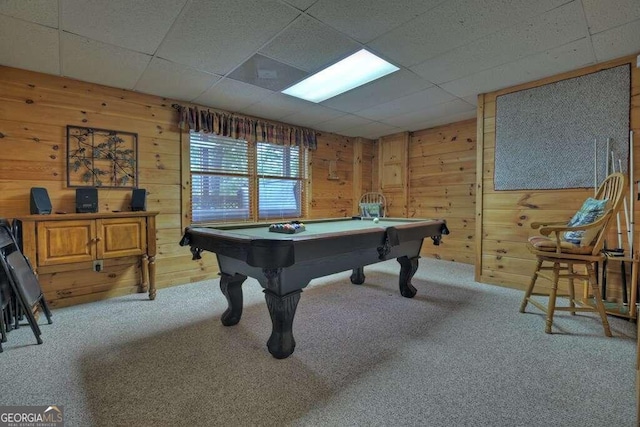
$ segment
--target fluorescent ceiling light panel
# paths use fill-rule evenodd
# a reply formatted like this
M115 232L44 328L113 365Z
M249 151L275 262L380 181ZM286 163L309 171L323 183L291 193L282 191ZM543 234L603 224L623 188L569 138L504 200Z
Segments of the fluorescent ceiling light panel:
M307 100L313 102L318 103L399 70L399 68L376 56L363 49L281 92L282 93Z

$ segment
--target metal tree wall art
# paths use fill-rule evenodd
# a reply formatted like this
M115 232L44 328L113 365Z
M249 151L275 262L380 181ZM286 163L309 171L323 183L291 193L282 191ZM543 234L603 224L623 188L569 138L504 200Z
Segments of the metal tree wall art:
M128 132L91 128L79 127L67 125L67 186L75 187L133 188L137 187L137 134Z

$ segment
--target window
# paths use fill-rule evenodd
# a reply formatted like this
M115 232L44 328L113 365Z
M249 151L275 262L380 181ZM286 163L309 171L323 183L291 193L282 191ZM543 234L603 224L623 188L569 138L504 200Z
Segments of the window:
M190 150L192 222L232 222L292 218L304 217L304 185L306 177L306 149L295 146L283 146L260 142L252 144L245 141L205 134L190 132Z

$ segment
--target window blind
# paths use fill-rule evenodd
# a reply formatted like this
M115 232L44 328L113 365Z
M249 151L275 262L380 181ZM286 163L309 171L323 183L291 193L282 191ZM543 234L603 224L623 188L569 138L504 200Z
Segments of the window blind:
M301 201L301 187L300 148L296 146L281 146L258 142L257 147L258 197L258 215L260 219L298 217L302 216Z
M252 145L246 141L192 132L190 135L191 199L193 222L230 222L293 218L301 218L304 213L304 181L306 177L306 149L295 146L284 146L261 142Z
M192 203L192 222L219 221L247 221L251 215L249 200L249 190L250 182L249 171L251 156L246 141L218 137L210 134L191 133L190 140Z

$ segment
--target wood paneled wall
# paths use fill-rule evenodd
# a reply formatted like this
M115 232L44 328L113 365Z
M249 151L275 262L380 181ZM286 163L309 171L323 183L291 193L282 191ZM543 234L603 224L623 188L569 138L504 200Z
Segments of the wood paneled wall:
M430 241L425 241L421 255L435 258L473 264L475 251L475 202L476 162L476 120L473 119L408 133L399 133L379 138L377 151L379 159L373 172L374 182L378 184L373 191L380 191L386 196L388 207L388 216L395 217L424 218L441 218L446 220L451 234L444 237L439 247L432 245Z
M422 253L431 257L470 264L474 264L475 244L475 192L476 170L476 120L474 119L419 131L413 132L410 139L408 156L409 174L409 186L408 217L427 218L445 218L451 235L444 236L440 245L436 247L426 240Z
M523 289L527 284L535 267L534 257L527 251L525 245L528 237L537 233L529 227L533 221L567 221L581 205L585 198L593 194L593 189L582 189L519 191L494 191L494 170L496 97L503 94L530 88L594 72L603 69L627 63L632 63L631 92L631 127L635 133L634 151L635 155L634 167L637 180L640 163L639 152L640 146L640 69L636 68L635 56L620 59L570 72L503 90L479 96L478 125L478 155L477 162L480 168L477 185L476 262L476 281ZM639 203L635 203L635 221L637 225ZM612 286L621 283L619 279L608 281ZM635 241L640 241L637 235Z
M147 209L160 212L157 218L158 233L157 284L159 288L217 277L218 270L213 254L204 254L202 261L192 261L189 250L178 245L181 235L181 168L185 161L181 148L180 131L177 126L177 112L170 106L174 101L152 96L14 68L0 67L0 203L0 218L11 218L29 214L29 193L31 187L46 187L55 211L75 212L75 189L66 187L66 125L73 125L126 131L138 133L138 157L139 187L148 190ZM318 141L319 149L311 155L311 216L315 218L352 215L354 193L352 172L354 159L353 139L331 134L321 134ZM136 259L119 259L105 261L104 270L99 273L85 270L65 271L41 275L40 279L47 299L55 306L74 304L135 292L139 272L133 265ZM131 190L99 189L99 212L128 209ZM371 175L372 142L364 140L362 148L363 156L362 173L366 181ZM339 180L327 180L329 159L337 161Z
M409 132L404 132L383 137L379 139L378 178L378 190L383 193L387 202L387 212L386 216L393 217L407 217L409 180L408 177L408 170Z

